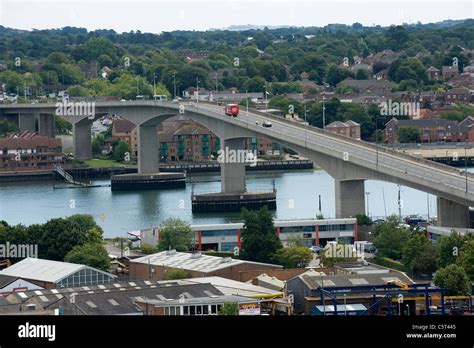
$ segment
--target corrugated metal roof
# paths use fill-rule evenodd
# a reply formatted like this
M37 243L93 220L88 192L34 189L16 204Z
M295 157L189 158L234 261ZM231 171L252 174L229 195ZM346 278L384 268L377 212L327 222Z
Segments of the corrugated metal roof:
M253 262L235 259L212 256L197 253L195 254L180 252L173 250L161 252L135 259L130 262L137 263L141 263L160 266L176 268L193 271L198 271L206 273L233 266L246 263L259 264L263 264L261 263ZM281 266L273 265L276 267L281 268Z
M115 277L112 275L85 265L56 261L32 258L27 258L7 268L0 272L0 275L5 275L22 278L23 279L32 279L47 282L56 283L70 275L75 273L83 269L89 269Z

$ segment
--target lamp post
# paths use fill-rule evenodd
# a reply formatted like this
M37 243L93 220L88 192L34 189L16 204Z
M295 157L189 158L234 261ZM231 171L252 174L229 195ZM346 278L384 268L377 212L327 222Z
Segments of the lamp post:
M465 153L464 159L465 159L465 186L466 200L466 204L468 200L468 179L467 160L467 149L471 149L471 145L470 143L466 143L466 146L464 147ZM471 220L470 219L470 212L468 208L467 210L467 221Z
M369 199L370 192L365 192L367 199L367 216L370 216Z
M176 97L176 71L174 71L172 76L173 78L174 96L175 99Z
M375 136L376 154L376 167L378 171L378 122L379 116L376 116L375 119Z
M246 90L246 111L247 125L248 128L248 122L249 110L248 110L249 108L248 103L249 105L248 100L248 90Z
M154 88L153 93L154 91L154 97L156 94L156 73L154 73L153 78L153 84Z
M325 122L326 124L325 119L325 97L323 96L322 113L323 111L323 130L325 130Z
M217 107L219 105L218 100L218 76L216 71L215 75L216 87L216 103Z
M198 105L199 102L199 80L197 76L196 78L196 101Z

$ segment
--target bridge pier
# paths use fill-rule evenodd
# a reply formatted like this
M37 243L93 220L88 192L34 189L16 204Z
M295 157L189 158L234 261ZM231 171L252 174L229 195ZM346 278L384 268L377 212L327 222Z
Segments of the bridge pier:
M21 132L22 131L36 131L36 127L35 116L34 114L18 114L18 126Z
M186 186L185 179L185 174L180 172L174 173L159 173L159 145L157 128L157 124L147 125L140 124L137 129L138 165L138 174L129 174L113 175L111 179L111 186L112 190L133 190L154 189L183 188Z
M365 187L364 180L347 180L343 181L335 179L336 208L336 218L342 218L353 217L358 214L365 214Z
M246 192L245 167L245 162L240 154L245 154L245 138L235 138L233 139L228 139L221 141L221 149L223 157L223 161L220 162L221 172L221 185L222 193L232 194L233 193L241 193ZM235 154L235 160L233 162L231 156Z
M159 144L157 130L157 125L139 125L137 131L138 162L138 174L144 174L159 173Z
M74 153L75 159L82 160L88 160L92 159L91 129L92 121L87 118L73 124L73 139Z
M221 169L221 192L217 193L192 195L192 211L201 213L212 212L227 212L231 211L238 212L243 208L254 210L266 206L271 210L276 210L276 191L264 192L246 192L245 174L247 161L247 152L245 149L245 138L232 138L230 139L221 139L221 151L218 159Z
M449 200L441 197L437 197L437 219L438 226L449 227L461 227L466 228L470 227L470 216L469 207Z
M54 115L52 114L39 114L38 122L39 130L39 134L43 136L46 136L50 138L54 138L55 136L55 126Z

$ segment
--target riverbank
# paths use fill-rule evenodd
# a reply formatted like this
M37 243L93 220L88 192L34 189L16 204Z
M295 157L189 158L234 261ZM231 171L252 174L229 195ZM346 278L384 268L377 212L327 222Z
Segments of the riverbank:
M110 179L112 175L127 174L133 174L138 172L137 167L117 167L97 168L93 167L79 168L69 168L65 167L65 170L77 180L86 179ZM247 165L246 170L250 172L269 171L294 170L313 169L313 163L308 160L270 160L257 162L255 166ZM220 171L220 163L190 163L188 164L172 164L160 165L160 172L184 172L188 174L203 173L214 174ZM40 180L53 180L60 177L52 170L24 172L6 172L0 173L0 182L20 182Z

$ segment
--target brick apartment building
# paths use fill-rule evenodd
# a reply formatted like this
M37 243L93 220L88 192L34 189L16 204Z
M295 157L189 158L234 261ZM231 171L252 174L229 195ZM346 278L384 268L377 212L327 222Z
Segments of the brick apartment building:
M258 270L264 274L265 270L282 269L280 265L262 263L214 256L204 255L199 252L195 254L179 252L175 250L168 250L135 259L130 262L130 279L164 280L165 273L171 269L181 269L187 272L190 278L217 276L229 279L238 280L242 271Z
M469 116L461 122L450 120L435 118L430 119L400 120L393 118L387 122L384 134L385 143L398 143L398 131L399 127L413 127L419 129L421 141L422 143L441 142L470 142L474 141L474 117Z
M40 136L35 132L25 131L18 133L12 134L5 138L0 140L0 171L21 171L44 170L52 169L55 165L64 163L64 156L62 150L62 143L61 139L55 138L49 138L45 136Z
M127 142L130 146L132 150L136 155L137 151L137 135L136 128L135 124L128 120L124 119L113 120L112 127L112 140L121 140Z
M360 140L361 135L360 134L360 124L351 120L344 122L339 121L335 121L326 126L325 129L330 132L335 133L342 135L355 139Z
M157 126L160 156L160 161L164 163L185 161L186 162L204 162L212 160L212 154L217 152L220 148L220 140L207 128L189 119L182 117L173 117L161 123ZM137 154L137 132L135 124L127 120L115 120L112 127L112 140L122 140L130 144L132 150L135 155ZM246 140L246 148L255 152L259 155L278 154L281 149L281 146L269 140L260 138L250 138Z

